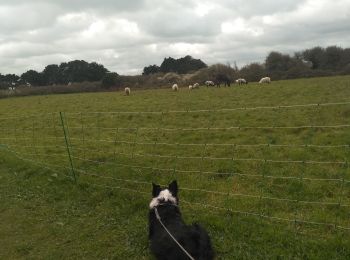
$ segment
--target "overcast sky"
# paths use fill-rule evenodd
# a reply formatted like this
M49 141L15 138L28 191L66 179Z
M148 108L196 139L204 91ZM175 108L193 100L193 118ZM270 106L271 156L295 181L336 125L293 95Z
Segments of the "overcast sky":
M254 61L263 61L268 52L272 50L291 53L308 47L335 45L343 47L350 47L350 0L204 0L0 0L0 74L13 73L20 74L31 68L41 72L47 64L55 64L76 59L99 62L111 71L115 71L121 74L140 74L144 66L161 63L164 57L180 57L188 55L201 59L208 64L234 62L241 66Z

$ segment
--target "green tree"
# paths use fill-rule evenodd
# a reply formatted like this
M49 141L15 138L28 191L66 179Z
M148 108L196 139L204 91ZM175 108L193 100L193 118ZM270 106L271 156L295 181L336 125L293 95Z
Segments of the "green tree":
M104 66L95 62L93 62L88 64L88 76L87 80L90 81L98 81L102 80L104 76L105 76L108 71Z
M173 57L165 58L164 60L160 66L160 71L165 73L172 72L183 74L195 71L197 71L203 68L206 68L207 66L204 62L199 59L195 59L188 55L184 57L177 59L171 58Z
M42 73L43 80L45 84L46 85L50 85L58 83L60 75L59 66L54 64L46 66Z
M156 65L150 65L146 67L144 67L142 75L147 75L154 74L160 72L160 67Z
M341 66L341 61L343 53L343 49L339 47L335 46L330 46L325 49L323 64L323 69L333 70L334 71L338 70Z
M274 52L270 52L266 58L265 63L266 72L271 73L275 71L286 71L291 68L294 64L293 59L287 54L283 54L278 52L272 51Z
M324 58L325 51L324 50L322 47L315 47L313 48L304 50L302 53L302 56L304 60L309 61L312 63L312 69L321 69Z
M43 75L40 73L34 70L28 70L28 71L22 74L21 77L23 80L29 83L33 86L39 86L44 85Z
M117 73L108 73L103 77L102 82L102 87L107 89L113 87L119 87L121 86L121 82L120 77Z

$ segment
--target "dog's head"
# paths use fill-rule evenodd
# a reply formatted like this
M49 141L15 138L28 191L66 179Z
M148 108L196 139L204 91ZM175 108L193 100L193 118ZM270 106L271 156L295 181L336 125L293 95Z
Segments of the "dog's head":
M178 205L178 196L177 198L178 190L178 186L176 180L174 180L169 184L167 188L163 189L161 189L160 185L159 185L152 183L153 187L152 192L152 197L153 197L150 203L150 209L152 209L156 207L161 204L169 204Z

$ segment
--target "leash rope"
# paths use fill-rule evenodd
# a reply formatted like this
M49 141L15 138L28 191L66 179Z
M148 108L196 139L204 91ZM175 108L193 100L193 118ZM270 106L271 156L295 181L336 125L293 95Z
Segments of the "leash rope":
M174 241L180 248L191 260L195 260L186 250L176 239L169 231L166 227L162 221L160 216L156 207L154 208L155 210L156 218L157 218L159 222L165 230Z

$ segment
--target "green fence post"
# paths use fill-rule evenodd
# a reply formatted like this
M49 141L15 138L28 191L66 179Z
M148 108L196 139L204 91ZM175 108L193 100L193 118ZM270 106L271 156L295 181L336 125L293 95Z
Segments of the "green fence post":
M69 160L71 168L71 172L75 183L77 182L75 173L73 165L73 163L71 155L70 148L67 136L68 135L67 132L64 122L64 113L62 112L58 112L60 113L60 117L62 126L65 139L66 147Z

